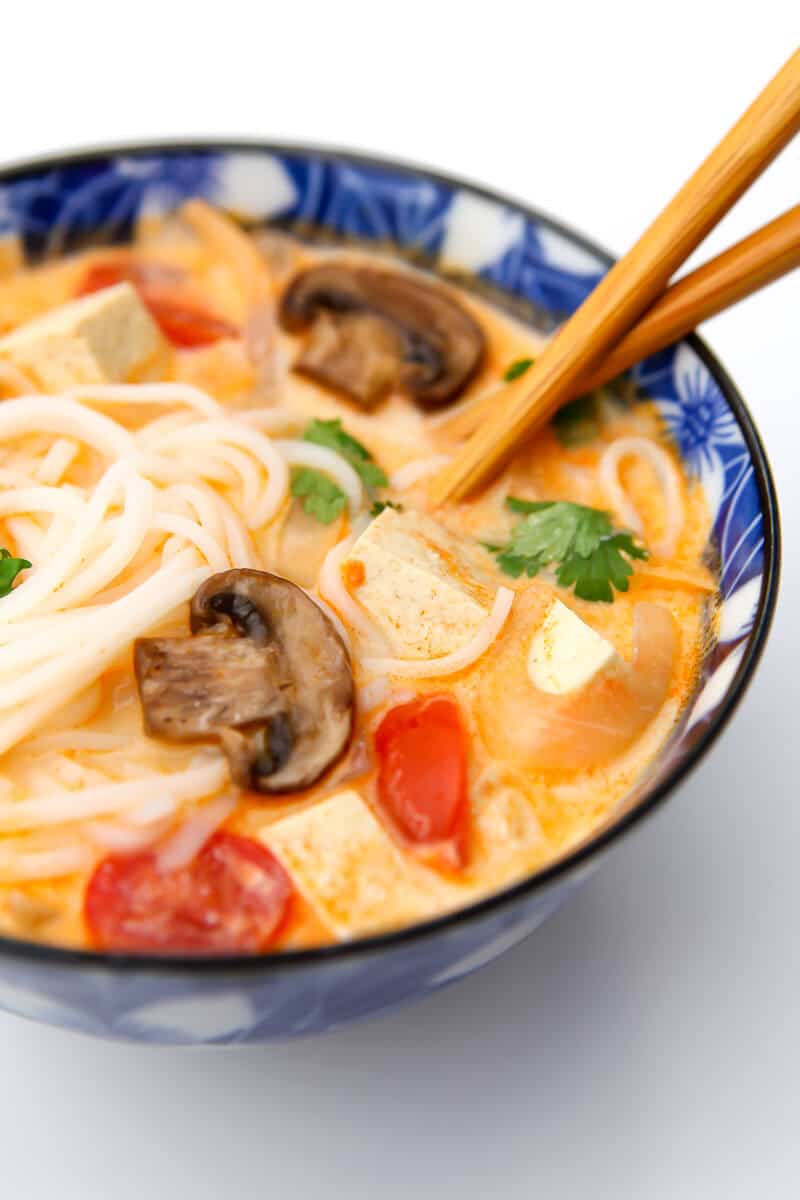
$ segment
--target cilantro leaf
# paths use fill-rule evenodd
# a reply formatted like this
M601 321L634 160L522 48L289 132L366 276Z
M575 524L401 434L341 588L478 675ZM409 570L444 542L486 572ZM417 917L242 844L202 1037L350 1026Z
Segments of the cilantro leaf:
M552 506L556 502L550 501L529 501L516 497L508 496L505 503L507 508L514 512L522 514L527 514L541 511Z
M593 441L598 435L600 424L596 397L592 394L581 396L567 404L556 413L551 422L555 434L562 446L566 448L573 448Z
M535 358L520 358L511 363L504 373L503 378L506 382L512 382L519 378L528 371L535 361Z
M333 450L344 458L355 470L366 487L372 489L387 486L388 479L384 471L376 464L370 451L344 429L339 418L329 420L313 419L302 434L304 440Z
M385 510L389 508L399 512L403 510L403 505L391 500L375 500L369 511L371 517L377 517Z
M627 532L614 530L610 515L604 511L564 501L527 501L510 496L505 503L511 510L523 514L512 530L506 546L487 545L503 572L516 579L524 574L532 578L547 565L556 564L556 577L560 586L573 587L576 595L590 601L613 602L614 590L626 592L633 569L630 560L647 558L647 551Z
M318 470L303 467L295 469L292 474L291 491L292 496L303 499L303 507L305 512L323 524L331 524L345 509L347 502L346 495L335 482Z
M2 548L0 552L0 597L4 597L10 593L14 582L18 574L24 569L30 568L33 564L25 559L12 557L8 549Z

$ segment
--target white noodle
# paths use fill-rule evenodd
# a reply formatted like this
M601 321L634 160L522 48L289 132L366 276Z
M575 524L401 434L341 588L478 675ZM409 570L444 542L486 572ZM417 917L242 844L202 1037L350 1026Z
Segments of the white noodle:
M54 485L58 484L67 470L79 453L79 445L75 440L67 438L58 438L52 444L36 470L36 476L43 484Z
M45 850L14 853L4 846L0 851L0 881L4 884L62 877L86 871L92 864L94 855L88 846L71 845Z
M628 496L619 479L619 468L623 459L633 456L641 458L652 467L663 493L666 506L666 527L661 541L653 548L657 554L668 557L673 553L685 519L681 481L676 467L668 453L649 439L638 436L628 436L617 439L610 444L601 457L598 470L599 478L612 506L625 524L639 534L644 531L641 518Z
M359 476L350 464L340 455L332 449L301 440L277 440L276 446L291 466L306 466L321 471L330 476L346 495L351 516L355 516L361 509L363 502L363 490Z
M247 410L237 414L237 418L247 425L269 434L285 434L297 429L304 422L297 415L277 410L273 408L259 408Z
M366 638L374 638L379 635L377 628L365 612L353 599L344 584L341 571L342 564L360 535L354 532L330 550L323 561L318 580L318 587L321 595L340 615L345 624Z
M501 586L497 591L491 612L470 640L461 648L442 657L425 660L412 660L389 657L365 657L361 662L367 672L415 678L429 678L454 674L469 667L485 653L500 633L510 613L514 597L513 590Z
M412 486L421 480L430 476L446 466L450 461L450 457L446 455L437 455L422 459L415 459L399 468L390 476L390 487L402 491Z
M11 535L15 546L17 555L26 558L31 561L37 557L45 536L44 531L31 517L8 517L5 522L6 527Z
M128 821L136 827L147 826L173 816L177 807L177 801L174 795L166 792L162 794L158 794L129 810L126 814Z
M288 490L288 469L285 461L272 442L262 433L232 420L216 420L194 425L164 436L159 446L160 455L173 450L181 455L188 453L195 478L198 473L196 446L206 444L209 452L216 456L223 456L237 464L240 460L229 453L235 448L240 448L259 463L267 474L268 481L255 512L248 515L247 523L250 528L259 528L268 523L277 512Z
M199 524L184 517L159 512L153 519L152 523L155 528L174 534L195 545L215 572L226 571L230 565L227 555L213 536Z
M373 678L359 689L358 696L358 704L362 712L367 712L383 704L388 698L391 693L391 682L388 676L380 675Z
M302 589L305 593L329 619L339 634L349 654L352 654L352 643L348 632L337 612L321 597L306 589Z
M100 821L88 821L82 825L82 830L95 844L104 849L128 854L145 849L153 844L166 833L171 823L167 820L155 823L143 828L133 828L117 821Z
M114 460L132 454L134 445L131 435L116 422L101 414L93 412L67 397L28 395L4 402L0 408L0 442L30 433L47 433L75 438L91 446L105 457Z
M214 418L224 414L222 406L208 394L195 386L183 383L156 383L137 384L110 384L88 385L74 388L66 393L71 399L90 402L153 405L166 404L181 404L191 408L205 417Z
M162 775L152 782L139 779L85 790L79 793L53 793L46 796L31 796L23 802L0 802L0 831L7 832L30 830L115 813L128 812L142 802L143 795L154 792L168 796L177 802L200 799L218 790L227 778L227 765L221 756L216 760L170 775Z
M160 870L167 872L180 869L188 865L196 856L217 828L224 823L235 809L238 801L238 793L226 793L212 800L190 815L175 833L162 845L157 854L157 863Z

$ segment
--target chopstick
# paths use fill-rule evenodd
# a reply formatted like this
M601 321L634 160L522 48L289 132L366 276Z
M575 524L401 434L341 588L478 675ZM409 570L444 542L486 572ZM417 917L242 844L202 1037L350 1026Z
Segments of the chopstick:
M612 267L582 305L560 329L525 376L526 390L519 392L472 435L449 464L430 481L429 497L434 505L462 497L490 477L534 429L548 420L573 390L628 331L664 290L671 276L751 184L800 129L800 49L786 63L625 256Z
M672 344L710 318L800 266L800 206L799 204L669 287L614 349L565 397L563 402L601 386L646 357ZM440 422L438 429L457 439L469 437L492 412L505 407L515 393L526 391L530 382L522 377L517 384L508 384L468 403Z

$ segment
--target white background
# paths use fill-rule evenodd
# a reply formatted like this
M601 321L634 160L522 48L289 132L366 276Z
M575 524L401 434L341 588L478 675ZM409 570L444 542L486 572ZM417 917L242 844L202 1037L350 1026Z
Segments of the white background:
M0 1194L4 1199L129 1200L267 1196L385 1200L411 1196L590 1198L790 1198L800 1189L796 1085L800 1068L800 853L798 687L800 608L800 273L710 324L705 332L745 394L763 433L782 501L785 555L780 613L758 677L721 745L669 805L529 941L471 979L404 1013L316 1040L259 1049L179 1051L109 1046L0 1016ZM405 157L481 180L560 216L618 252L625 248L800 40L798 3L531 3L241 3L21 4L4 8L0 156L9 160L76 144L190 133L264 135L338 143ZM800 144L793 146L707 243L716 251L799 200Z

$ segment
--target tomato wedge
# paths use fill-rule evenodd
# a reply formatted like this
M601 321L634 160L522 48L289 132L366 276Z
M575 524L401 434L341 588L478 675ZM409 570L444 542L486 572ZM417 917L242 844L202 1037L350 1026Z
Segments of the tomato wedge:
M449 849L456 864L463 864L467 853L469 813L467 790L467 738L457 703L447 694L435 694L418 698L394 708L385 715L376 731L375 744L379 761L378 794L380 804L394 825L409 842L422 846L439 846Z
M109 856L96 867L87 888L84 904L85 919L94 943L105 950L220 954L264 951L273 941L287 916L293 889L287 873L270 851L251 839L225 832L216 832L191 863L174 871L160 871L154 852Z
M143 302L164 334L173 345L184 348L196 348L211 344L224 338L236 337L240 334L237 327L187 298L181 286L182 273L164 265L155 263L137 263L126 259L98 262L88 269L77 290L78 295L87 295L122 282L129 282L135 286Z

